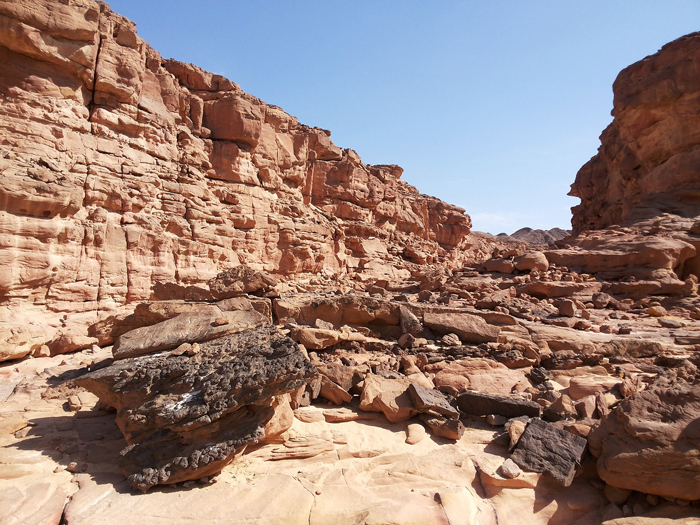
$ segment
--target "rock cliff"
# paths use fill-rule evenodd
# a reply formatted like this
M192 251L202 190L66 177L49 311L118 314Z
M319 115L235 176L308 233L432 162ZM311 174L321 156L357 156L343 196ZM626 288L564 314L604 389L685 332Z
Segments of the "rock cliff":
M693 33L678 39L662 47L660 51L624 69L613 84L614 98L613 121L601 135L601 145L598 152L578 173L569 195L581 198L581 203L573 209L573 227L575 233L669 213L683 217L695 217L698 213L698 200L700 196L700 47L700 33Z
M164 59L137 35L134 23L92 0L1 0L0 5L0 171L3 181L0 191L0 263L5 269L0 276L0 302L30 302L58 312L96 312L152 298L154 283L196 284L207 281L223 270L243 264L283 276L296 277L305 274L343 275L366 280L408 276L411 263L458 265L471 223L463 210L421 194L400 179L403 170L396 165L365 165L354 151L333 145L328 131L303 125L284 111L243 92L234 82L189 64Z

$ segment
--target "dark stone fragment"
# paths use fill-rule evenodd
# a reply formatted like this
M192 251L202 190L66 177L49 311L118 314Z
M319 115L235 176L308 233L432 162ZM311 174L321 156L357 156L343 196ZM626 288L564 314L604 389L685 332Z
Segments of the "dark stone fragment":
M532 419L527 426L511 456L514 462L524 470L546 474L565 486L571 485L575 474L576 467L580 462L587 444L586 439L555 427L539 419Z
M430 389L417 385L411 384L408 389L411 400L414 406L419 412L424 413L444 416L453 419L459 418L460 412L450 405L444 394L438 390Z
M520 397L489 394L480 392L466 391L461 393L457 396L456 401L458 407L462 413L472 415L483 416L491 414L496 414L508 417L528 416L535 417L539 417L541 409L540 405L534 402L526 400Z
M534 384L540 384L550 379L550 374L545 368L541 367L533 367L529 373L530 378Z

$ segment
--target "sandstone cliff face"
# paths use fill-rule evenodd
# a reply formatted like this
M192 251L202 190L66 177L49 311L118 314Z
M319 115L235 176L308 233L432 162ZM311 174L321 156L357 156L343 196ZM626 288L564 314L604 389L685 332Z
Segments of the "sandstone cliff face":
M614 120L603 133L599 151L578 173L569 195L581 198L581 204L573 208L573 227L575 233L669 213L685 217L696 217L700 190L700 61L700 33L693 33L667 44L658 52L630 66L621 72L614 84Z
M371 166L363 163L355 152L334 146L327 131L302 125L294 117L243 92L235 83L185 63L164 59L137 36L134 24L92 0L0 0L0 172L3 182L0 192L0 301L27 300L55 311L97 311L152 298L154 282L171 282L186 285L204 282L222 270L245 263L284 276L318 273L389 279L407 275L411 263L457 265L471 222L461 209L422 195L400 179L403 169L392 165Z

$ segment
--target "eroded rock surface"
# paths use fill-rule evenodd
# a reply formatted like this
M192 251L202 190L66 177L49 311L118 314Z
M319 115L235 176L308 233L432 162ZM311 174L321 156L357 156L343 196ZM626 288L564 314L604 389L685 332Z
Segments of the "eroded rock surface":
M592 440L595 445L594 453L599 454L598 471L602 479L614 486L665 497L692 500L700 499L700 382L695 377L689 380L677 379L668 380L660 379L657 384L626 399L602 421Z
M581 204L573 209L574 232L602 228L627 221L669 213L685 217L697 216L698 168L700 164L700 138L698 134L700 99L700 33L693 33L667 44L658 52L624 69L613 84L614 98L613 121L602 134L600 151L578 173L570 194L581 199Z
M120 463L132 486L145 491L157 484L170 484L203 477L217 473L249 444L256 443L266 437L265 426L273 418L273 399L304 386L317 372L292 340L283 337L272 327L263 327L201 344L198 352L192 355L173 353L120 360L107 367L87 374L76 380L77 384L93 392L103 401L117 410L117 422L129 445L121 454Z
M0 2L0 76L2 144L0 151L0 234L3 240L0 262L7 269L0 277L0 300L32 301L55 311L102 311L154 297L156 285L175 284L187 287L207 282L223 270L246 264L286 277L308 274L357 275L366 278L390 278L409 273L405 266L414 263L459 264L464 237L469 233L470 221L461 209L422 195L400 179L402 168L392 165L367 166L354 151L334 146L327 131L300 124L296 118L242 91L235 83L189 64L164 59L136 34L135 24L111 11L107 4L90 1L21 0Z

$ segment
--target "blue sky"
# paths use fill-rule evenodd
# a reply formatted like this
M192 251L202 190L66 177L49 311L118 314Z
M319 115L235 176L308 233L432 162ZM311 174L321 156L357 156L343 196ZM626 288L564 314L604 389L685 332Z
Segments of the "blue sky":
M350 2L323 0L110 0L112 9L136 22L139 34L165 57L189 62L232 79L248 92L295 115L302 123L331 130L335 144L354 149L369 164L400 164L405 170L402 178L423 192L463 207L472 218L475 230L510 233L524 226L536 228L570 227L570 210L579 200L565 196L579 168L597 152L599 135L611 120L613 82L619 70L657 51L666 42L700 29L699 1L591 0L569 1L487 0L358 0Z

